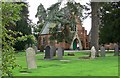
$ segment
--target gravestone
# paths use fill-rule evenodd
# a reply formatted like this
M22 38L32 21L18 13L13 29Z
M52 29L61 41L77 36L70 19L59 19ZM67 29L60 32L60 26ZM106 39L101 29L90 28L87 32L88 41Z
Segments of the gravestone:
M100 54L101 52L101 57L105 57L105 47L101 46L100 50L101 50Z
M58 59L62 59L63 57L63 51L62 47L58 47L57 55Z
M54 46L50 46L50 59L53 59L54 54L55 50L55 47Z
M50 46L46 46L45 49L45 55L44 59L50 59Z
M51 51L53 51L53 56L56 56L56 48L57 47L53 46L51 47Z
M119 48L118 44L115 44L114 47L114 53L115 51L114 56L118 56L119 54Z
M91 51L91 59L94 59L95 57L96 51L94 46L92 46Z
M35 60L35 51L32 47L28 47L30 48L26 49L26 58L28 69L32 69L37 68L37 66Z

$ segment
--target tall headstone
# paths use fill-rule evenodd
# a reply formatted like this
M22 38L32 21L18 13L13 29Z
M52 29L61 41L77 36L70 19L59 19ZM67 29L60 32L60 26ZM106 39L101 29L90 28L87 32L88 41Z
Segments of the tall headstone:
M114 44L114 53L115 51L114 56L118 56L119 54L119 48L118 44Z
M62 59L63 57L63 51L62 47L58 47L57 55L58 59Z
M30 48L26 49L26 58L28 69L32 69L37 68L37 66L35 60L35 51L32 47L28 47Z
M101 49L100 55L101 53L101 57L105 57L105 53L106 55L105 51L105 47L103 46L101 46L100 51Z
M50 46L46 46L45 51L45 55L44 59L50 59Z
M50 59L53 59L55 49L54 46L50 46Z
M55 46L51 46L52 56L56 56L56 47ZM50 51L50 53L51 53L51 52Z
M94 59L95 57L96 51L94 46L92 46L91 51L91 59Z

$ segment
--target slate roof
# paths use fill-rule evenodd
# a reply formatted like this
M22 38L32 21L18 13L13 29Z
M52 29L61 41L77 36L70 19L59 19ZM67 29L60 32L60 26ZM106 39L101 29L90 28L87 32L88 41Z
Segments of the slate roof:
M47 22L46 22L42 29L40 33L43 35L44 34L49 34L49 28L55 27L57 25L55 23Z

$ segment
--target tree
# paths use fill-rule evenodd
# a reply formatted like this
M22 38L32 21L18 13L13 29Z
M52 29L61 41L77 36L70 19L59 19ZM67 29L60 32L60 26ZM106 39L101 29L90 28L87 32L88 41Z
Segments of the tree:
M100 34L99 32L100 36L100 44L111 43L120 43L120 35L119 37L120 30L119 32L120 26L119 28L120 24L119 22L120 20L120 2L108 2L110 3L106 3L102 6L101 11L102 18L101 16Z
M91 42L90 40L91 44L91 47L94 46L96 50L96 56L99 56L99 50L98 52L99 48L99 45L98 47L99 41L98 42L99 38L99 33L98 35L99 27L99 15L98 11L99 7L100 7L98 2L91 2L91 6L92 12L91 11L92 17L92 22L91 35Z
M14 28L15 31L20 32L23 34L18 34L14 37L19 37L32 34L31 31L31 26L27 23L29 23L28 20L29 22L28 13L29 13L28 8L28 4L24 2L17 2L15 3L19 5L20 4L24 4L24 6L22 6L22 10L20 11L20 15L21 19L20 20L16 22L16 26ZM29 39L25 41L21 41L17 40L14 46L15 49L18 50L24 50L25 48L26 43L27 44L31 44L33 42L31 41L33 40ZM13 31L13 28L12 29ZM19 47L20 46L22 47Z
M34 32L38 34L40 32L46 21L47 14L45 9L43 5L42 6L41 2L37 9L37 13L36 13L35 17L39 17L37 18L39 19L37 23L39 25L33 25Z
M41 2L37 9L37 15L36 13L35 17L38 17L39 20L38 23L45 22L45 21L47 14L45 9L43 5L42 6Z
M11 3L2 2L2 69L1 67L2 71L2 76L8 76L6 75L11 76L12 74L12 69L13 69L19 65L15 63L15 57L14 52L15 54L14 48L12 47L14 44L16 39L13 37L13 34L16 35L16 32L12 31L11 29L7 29L7 27L9 27L11 25L15 26L16 21L20 20L20 12L22 9L23 4L21 4L19 5L11 2Z

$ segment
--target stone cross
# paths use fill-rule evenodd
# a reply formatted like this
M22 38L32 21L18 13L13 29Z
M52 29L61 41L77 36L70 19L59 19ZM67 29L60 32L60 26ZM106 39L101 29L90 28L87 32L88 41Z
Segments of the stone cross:
M94 46L92 46L91 51L91 59L94 59L95 57L96 51Z
M26 58L28 69L33 69L37 68L37 66L35 60L35 50L31 47L30 47L26 49Z

